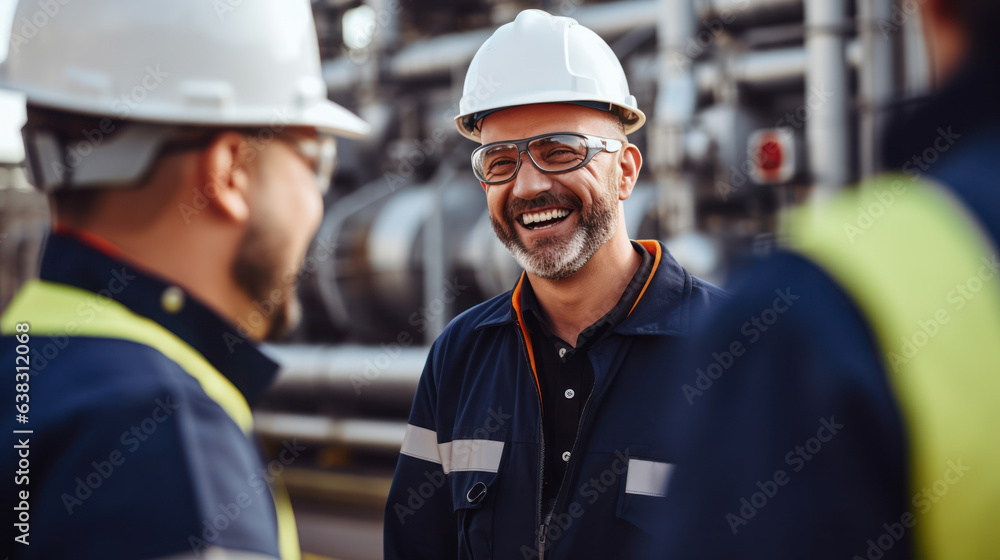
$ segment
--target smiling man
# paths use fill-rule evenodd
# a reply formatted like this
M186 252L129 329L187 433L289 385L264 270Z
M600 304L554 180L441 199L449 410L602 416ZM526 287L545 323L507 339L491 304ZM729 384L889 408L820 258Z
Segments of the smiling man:
M500 29L480 48L469 69L457 124L462 135L482 143L472 154L472 165L486 195L494 231L525 270L513 290L473 308L453 321L433 346L418 389L386 511L385 558L622 558L649 540L659 524L672 460L672 444L648 428L667 390L681 382L673 370L674 356L693 316L723 293L686 272L657 241L630 241L625 226L622 202L630 197L641 169L641 153L625 136L641 127L645 119L628 87L622 67L605 41L573 20L530 9ZM498 85L486 97L476 92L483 79Z
M9 57L0 68L0 84L26 94L25 154L34 185L49 195L56 227L46 241L38 277L20 290L0 320L0 354L11 375L0 396L19 410L0 422L6 434L18 429L20 451L0 454L0 468L11 475L0 498L4 512L17 512L16 534L0 545L0 555L14 559L156 559L296 560L301 557L292 510L281 482L266 470L252 438L252 406L277 374L278 365L263 353L256 342L280 336L296 319L295 278L323 214L322 192L330 183L335 157L335 136L359 136L370 126L326 97L312 12L307 0L262 0L244 4L223 23L213 4L202 0L51 2L24 1L17 6L16 22L47 21L26 38L14 32Z

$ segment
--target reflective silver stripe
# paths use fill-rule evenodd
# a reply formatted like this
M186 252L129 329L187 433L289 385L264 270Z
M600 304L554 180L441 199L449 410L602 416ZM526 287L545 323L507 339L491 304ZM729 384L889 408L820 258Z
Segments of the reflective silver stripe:
M666 496L670 476L674 466L673 464L635 459L630 457L626 485L626 493L662 497Z
M452 471L479 471L496 473L499 468L504 447L504 442L478 439L470 440L463 439L445 443L438 445L443 469L446 474Z
M403 442L400 453L435 463L440 464L442 463L439 451L436 432L428 429L407 424Z
M401 450L403 454L442 465L445 475L453 471L479 471L497 473L504 449L504 442L478 439L471 440L465 439L438 444L436 432L413 425L407 425Z

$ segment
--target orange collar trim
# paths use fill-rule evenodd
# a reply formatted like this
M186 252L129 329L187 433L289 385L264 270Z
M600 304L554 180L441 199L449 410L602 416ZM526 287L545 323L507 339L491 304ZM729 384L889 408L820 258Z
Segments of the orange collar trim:
M522 288L526 278L526 273L522 272L522 274L512 293L512 303L516 314L518 326L521 330L526 347L530 365L536 384L540 401L542 393L538 376L531 338L523 319L521 301Z
M56 223L53 228L53 234L70 236L112 258L121 259L123 253L118 247L108 240L96 234L62 224Z
M628 316L632 313L641 300L645 292L649 286L657 270L662 258L662 248L659 242L652 240L639 240L638 243L648 252L654 256L654 261L648 277L638 297L630 310Z
M541 400L541 390L531 338L523 319L521 301L522 288L527 274L523 272L512 293L512 303L516 316L518 325L521 330L526 348L532 373L534 377L539 396ZM634 311L650 284L657 270L662 258L662 248L659 242L652 240L640 240L636 241L648 252L654 256L654 262L648 277L638 297L630 310L629 315Z

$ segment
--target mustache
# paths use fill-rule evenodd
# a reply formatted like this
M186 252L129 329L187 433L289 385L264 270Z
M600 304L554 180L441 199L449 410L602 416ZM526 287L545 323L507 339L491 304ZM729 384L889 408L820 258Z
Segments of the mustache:
M515 197L507 204L504 210L504 220L511 224L519 214L548 206L562 206L567 207L573 210L578 210L582 209L582 203L577 197L567 194L556 194L545 192L532 199L523 199Z

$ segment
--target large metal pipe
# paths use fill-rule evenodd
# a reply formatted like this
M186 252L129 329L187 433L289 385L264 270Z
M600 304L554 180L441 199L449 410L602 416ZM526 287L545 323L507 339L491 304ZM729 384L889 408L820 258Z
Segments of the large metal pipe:
M807 51L802 48L795 47L775 49L749 53L739 58L733 66L733 77L737 83L751 87L766 88L779 87L801 83L806 73L808 62Z
M488 29L438 36L415 42L401 49L389 62L389 70L392 76L404 79L446 73L457 67L468 64L478 49L492 34L493 30ZM345 84L330 84L331 89Z
M436 310L436 312L426 313L427 327L424 334L428 340L436 339L443 331L448 321L454 316L449 302L442 299L441 288L447 280L446 273L451 263L447 262L448 253L445 240L445 219L444 212L446 188L454 180L455 170L446 162L430 187L431 209L428 216L423 237L424 260L423 264L424 284L424 310Z
M850 96L845 34L848 30L847 0L806 0L806 47L808 62L806 73L806 101L811 115L807 123L807 135L809 154L809 164L818 197L825 197L847 185L851 177L849 110Z
M798 47L790 47L750 52L738 58L733 67L734 79L738 84L758 89L778 89L800 84L805 79L809 65L809 57L807 49ZM861 43L855 40L846 42L845 53L848 70L860 69L865 61L866 56ZM877 79L883 82L888 79L891 87L892 73L891 68Z
M338 445L394 453L398 452L403 442L406 426L405 420L388 421L352 418L346 419L335 419L322 416L311 416L295 414L270 412L256 412L254 416L255 431L264 438L283 440L294 439L326 445Z
M801 13L803 0L696 0L698 13L702 21L721 20L726 23L734 23L742 25L747 25L753 23L772 22L799 17Z
M653 26L660 2L656 0L625 0L600 4L585 4L564 15L575 19L582 25L589 28L599 35L605 38L622 34L633 30L638 27Z
M860 143L860 169L862 177L870 177L881 170L878 153L886 118L883 110L896 96L894 69L897 57L897 37L883 35L879 28L879 23L890 20L892 13L892 0L859 0L859 34L864 53L859 69Z
M278 393L289 392L320 394L329 397L355 401L360 400L388 405L410 405L429 351L427 347L411 347L399 341L375 346L270 345L265 347L265 352L281 365L281 372L272 390Z
M414 42L404 47L387 62L389 74L395 79L411 79L449 73L468 64L478 49L493 33L493 28L437 36ZM614 3L581 6L568 15L605 38L619 35L637 28L652 26L657 17L657 0L628 0ZM352 91L363 76L362 66L345 56L323 62L323 76L331 93Z
M411 166L366 185L334 202L330 207L318 232L313 269L308 288L314 291L337 332L358 342L393 340L408 332L419 343L430 342L452 317L451 308L461 309L496 294L482 291L471 281L469 269L457 269L453 266L468 234L486 205L481 190L468 188L476 182L470 170L452 176L450 167L442 167L431 183L415 185L408 183L401 173L415 173ZM412 156L424 158L424 153L417 148L404 161L408 166ZM489 264L477 263L472 268Z
M394 77L404 79L449 73L455 68L467 65L481 45L493 34L493 28L439 36L415 42L401 49L389 62L389 71ZM639 27L651 26L656 19L657 0L628 0L619 2L581 6L566 14L604 38L616 36ZM328 87L332 90L346 89L350 84L328 82ZM344 74L329 73L326 78L348 77Z
M688 43L697 33L698 20L692 0L661 0L657 29L658 39L659 73L654 118L650 135L652 166L660 186L660 225L670 235L678 235L693 230L695 225L695 187L692 179L684 168L686 134L692 124L697 107L698 89L693 70L694 59L701 53L687 51Z
M901 56L903 60L901 66L903 82L901 97L910 99L917 98L927 95L932 89L933 81L930 52L927 47L922 16L920 10L912 17L908 18L902 27Z
M736 57L726 65L719 59L696 63L693 69L696 84L700 95L710 95L718 89L726 87L724 80L732 79L737 86L744 86L757 90L784 90L801 88L805 78L806 69L808 65L808 57L805 48L796 46L746 52ZM632 61L630 77L638 82L655 81L659 78L660 66L655 56L636 56ZM852 39L847 45L847 59L851 69L859 68L864 57L861 42Z

